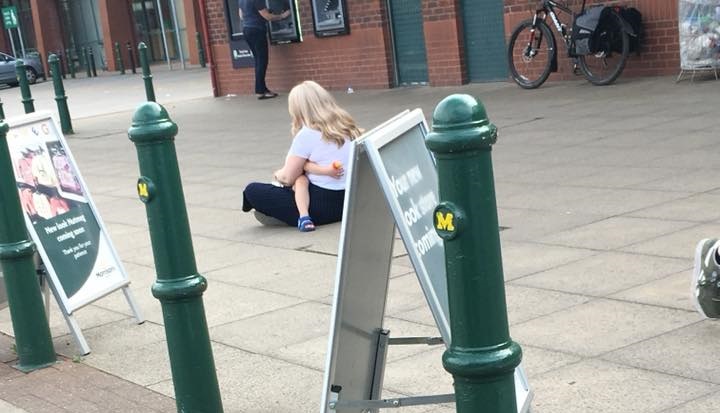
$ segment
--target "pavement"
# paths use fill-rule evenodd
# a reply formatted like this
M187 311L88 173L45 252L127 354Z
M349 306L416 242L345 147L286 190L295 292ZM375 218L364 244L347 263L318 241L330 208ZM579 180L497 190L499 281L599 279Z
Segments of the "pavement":
M335 93L340 103L368 130L406 108L421 107L429 121L436 103L451 93L467 93L480 98L500 132L493 159L501 237L511 337L523 346L523 362L535 395L533 413L637 412L658 413L715 412L720 404L720 360L711 350L720 337L720 323L701 319L688 298L692 257L698 239L720 235L720 190L717 136L720 83L710 79L675 83L672 77L622 79L610 87L595 87L583 81L552 83L530 92L509 83L475 84L449 88L424 87ZM263 227L241 209L242 189L250 180L268 181L272 170L282 164L290 139L285 92L278 99L259 101L251 96L206 97L211 87L205 70L158 71L155 81L165 92L157 97L180 128L176 143L199 271L210 283L203 297L225 412L250 413L318 412L331 310L340 224L323 226L308 234L293 228ZM143 100L141 77L109 75L96 79L77 79L66 83L76 132L68 142L132 282L131 287L147 321L137 326L120 291L77 311L76 316L93 352L80 358L55 303L51 305L50 323L56 350L62 356L58 366L26 374L13 370L12 331L8 310L0 311L0 358L0 412L172 412L173 390L160 305L149 291L155 276L144 208L134 192L138 171L135 149L126 136L134 106ZM452 378L441 368L442 347L390 348L382 395L388 397L452 392ZM399 239L395 244L385 324L393 336L438 334L408 258ZM37 108L53 108L49 83L34 86ZM453 405L402 408L401 413L453 412ZM20 95L16 88L0 91L7 112Z

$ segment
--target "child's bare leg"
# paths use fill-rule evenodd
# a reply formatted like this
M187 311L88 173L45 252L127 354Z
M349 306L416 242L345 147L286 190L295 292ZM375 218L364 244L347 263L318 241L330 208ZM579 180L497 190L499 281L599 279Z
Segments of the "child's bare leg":
M300 217L309 216L309 205L310 201L309 190L309 181L306 175L300 175L296 180L293 186L295 197L296 206L298 210Z

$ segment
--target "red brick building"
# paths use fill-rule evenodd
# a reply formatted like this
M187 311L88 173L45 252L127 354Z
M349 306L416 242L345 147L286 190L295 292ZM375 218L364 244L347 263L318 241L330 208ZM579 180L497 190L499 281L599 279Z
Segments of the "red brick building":
M508 79L506 44L511 32L518 22L531 16L538 0L266 0L271 4L296 4L302 41L273 45L270 49L270 63L267 80L271 89L287 90L302 80L313 79L330 88L337 89L389 88L401 85L424 84L438 86ZM252 67L236 67L244 54L237 46L242 31L237 22L237 0L0 0L3 6L17 6L25 46L43 54L69 50L80 66L84 64L81 55L82 49L93 48L98 67L117 70L113 52L115 41L123 45L124 65L130 65L125 44L147 43L154 61L183 60L193 64L199 62L195 36L199 32L207 49L215 95L252 92L254 73ZM641 56L631 55L623 76L676 74L679 69L678 9L677 0L608 0L604 4L621 4L636 7L643 15L645 34ZM316 36L318 9L341 8L348 33L329 36ZM559 45L559 71L549 79L566 79L572 76L564 45ZM12 44L4 29L0 34L0 42L8 52ZM581 0L567 0L568 5L575 11L580 9ZM589 0L590 5L601 1ZM16 48L19 39L14 37Z
M314 36L311 0L298 0L298 13L303 35L302 43L271 45L267 82L272 89L287 90L303 79L313 79L331 88L387 88L406 83L398 75L398 66L403 64L401 47L420 49L425 54L426 78L416 83L434 85L456 85L476 81L489 81L507 78L505 47L513 28L522 20L530 17L538 0L390 0L347 0L347 9L350 31L348 35L323 38ZM641 56L631 55L622 76L639 76L677 74L679 69L677 0L627 0L623 1L604 1L603 4L621 4L635 7L642 12L645 31ZM217 89L216 94L251 93L254 73L252 68L233 69L228 18L230 0L206 0L208 21ZM415 2L419 14L414 22L421 35L411 42L397 38L406 17L393 6L404 9L413 8ZM559 71L549 79L565 79L572 77L572 66L565 56L565 45L559 45ZM568 0L570 8L579 11L582 0ZM482 71L489 66L497 66L498 70ZM588 4L602 2L589 0Z
M0 30L0 45L4 46L3 51L11 53L14 46L17 55L21 54L21 43L29 52L40 52L45 62L49 53L71 54L79 66L84 66L83 50L92 49L97 67L113 71L117 69L114 54L114 43L122 44L122 56L125 67L130 67L130 58L126 46L128 42L135 47L139 41L145 41L151 52L151 59L158 61L183 59L190 63L198 63L198 55L194 33L201 31L200 23L201 9L198 0L1 0L2 7L14 6L18 13L19 29L10 31L12 39L8 36L8 30ZM181 36L175 36L176 30Z

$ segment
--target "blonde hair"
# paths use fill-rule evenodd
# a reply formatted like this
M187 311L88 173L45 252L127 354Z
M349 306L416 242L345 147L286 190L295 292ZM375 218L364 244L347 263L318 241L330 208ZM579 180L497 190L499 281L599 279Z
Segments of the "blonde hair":
M351 141L360 136L362 132L348 112L339 107L334 98L320 85L312 81L305 81L293 87L288 97L288 109L292 119L291 130L293 137L304 126L318 130L322 133L323 139L335 143L340 147L344 144L346 139Z

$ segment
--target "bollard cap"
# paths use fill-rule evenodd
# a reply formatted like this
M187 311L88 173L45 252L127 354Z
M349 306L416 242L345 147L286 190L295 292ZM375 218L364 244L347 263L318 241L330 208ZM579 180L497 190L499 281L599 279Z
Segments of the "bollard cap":
M155 102L145 102L138 107L133 115L131 128L129 128L128 133L130 140L137 144L148 144L155 143L167 140L173 140L178 131L177 125L171 120L165 108Z
M443 99L437 106L433 114L432 132L428 135L426 143L430 150L437 153L451 153L462 152L480 149L489 149L491 145L495 143L497 138L497 127L489 122L484 106L472 96L465 94L454 94Z
M6 120L0 120L0 139L6 139L6 136L9 130L9 125L4 121Z
M18 67L24 67L25 65L24 61L21 59L17 59L16 62L15 66Z
M144 42L140 42L138 45L138 49L140 50L141 49L147 49L147 47L145 43Z
M53 53L49 55L48 59L48 63L52 63L60 61L59 60L56 54Z

